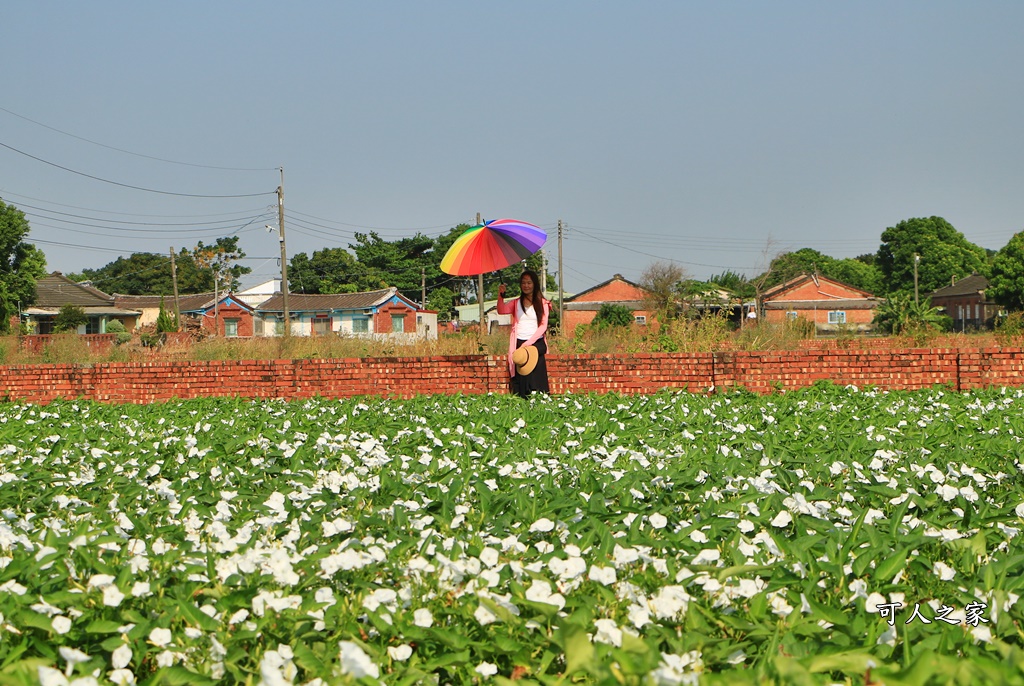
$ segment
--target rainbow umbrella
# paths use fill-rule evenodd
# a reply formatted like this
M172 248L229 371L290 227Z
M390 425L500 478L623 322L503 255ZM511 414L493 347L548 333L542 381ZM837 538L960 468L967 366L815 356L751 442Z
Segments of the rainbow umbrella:
M499 270L521 261L541 248L547 237L544 231L535 225L512 219L496 219L469 229L456 239L440 263L440 269L446 273L458 276L476 275Z

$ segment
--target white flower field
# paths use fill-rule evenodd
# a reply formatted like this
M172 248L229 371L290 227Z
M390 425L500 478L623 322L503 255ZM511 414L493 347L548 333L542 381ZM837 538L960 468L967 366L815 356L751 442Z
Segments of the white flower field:
M367 684L572 683L615 684L1024 684L1024 464L1024 394L1021 390L878 392L824 385L774 397L737 393L534 397L529 403L507 396L257 402L216 398L136 407L62 402L46 406L0 404L0 684Z

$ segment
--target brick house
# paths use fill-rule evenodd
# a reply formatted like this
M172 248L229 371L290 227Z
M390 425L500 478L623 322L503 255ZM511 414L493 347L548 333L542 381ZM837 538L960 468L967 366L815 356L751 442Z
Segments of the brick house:
M246 337L254 335L254 308L237 294L231 293L220 295L219 300L215 302L213 292L179 295L177 305L183 324L187 324L189 319L196 321L200 330L208 334L227 337ZM173 314L175 310L174 296L130 295L117 294L114 300L121 306L136 309L141 313L136 322L137 326L155 325L161 304L168 313Z
M997 316L1002 308L985 297L989 282L985 277L973 272L971 275L959 280L955 280L948 286L935 290L929 295L932 306L939 308L952 318L954 331L965 331L969 329L991 329Z
M85 312L88 322L77 330L81 334L105 334L107 324L115 319L122 322L127 330L131 330L141 313L136 309L122 306L115 302L115 298L89 285L76 283L59 272L54 272L36 282L36 298L33 305L22 310L21 315L25 323L29 325L35 334L49 334L53 332L56 317L63 306L70 305L80 308Z
M437 312L419 309L415 303L399 293L394 287L366 292L342 294L289 294L289 316L291 323L291 334L297 336L312 336L333 334L380 338L384 336L401 340L437 339ZM256 308L255 335L274 336L282 334L284 302L282 294L276 294Z
M564 320L562 329L569 337L573 336L576 326L591 324L603 304L611 304L623 306L631 311L636 322L643 325L651 323L651 313L646 310L644 300L649 294L645 289L626 279L620 274L615 274L612 278L593 287L565 299L563 305Z
M833 279L815 274L804 274L767 290L762 296L761 303L762 316L766 322L780 322L802 318L814 323L817 333L832 332L845 328L863 332L871 329L876 309L881 301L870 293Z

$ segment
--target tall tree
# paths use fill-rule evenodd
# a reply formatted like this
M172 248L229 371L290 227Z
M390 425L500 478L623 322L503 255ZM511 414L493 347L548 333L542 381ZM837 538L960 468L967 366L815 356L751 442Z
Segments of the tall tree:
M30 230L29 223L24 214L13 205L8 205L0 198L0 331L9 331L11 316L19 313L19 301L22 308L31 304L35 298L35 282L46 274L46 263L44 254L33 245L24 241Z
M404 294L412 294L420 290L422 270L430 267L435 275L439 273L433 256L434 242L431 238L418 233L412 237L404 238L393 241L386 241L373 231L368 234L355 233L356 243L349 246L355 254L360 264L365 268L368 281L378 284L374 288L393 286ZM441 261L438 256L436 262Z
M290 292L309 294L325 294L350 293L379 288L379 281L372 277L365 266L359 263L349 250L338 247L333 247L314 251L310 257L305 253L298 253L290 260L288 272Z
M990 285L987 295L994 301L1012 310L1024 310L1024 231L1015 234L1003 248L996 253L991 266Z
M193 258L200 269L208 270L213 279L217 279L216 290L233 291L239 289L240 277L251 272L251 268L236 263L245 257L245 253L238 246L239 236L234 236L218 238L214 244L205 246L201 240L192 252Z
M105 292L136 295L171 295L174 291L170 255L150 253L134 253L127 256L123 256L97 269L84 269L81 273L67 275L75 281L89 281L97 288ZM190 250L183 247L175 256L175 264L179 293L186 294L213 291L213 274L207 269L199 269Z
M986 253L984 249L970 242L943 218L934 216L927 218L914 218L902 221L895 226L887 228L881 235L882 242L877 253L877 261L881 271L883 290L888 294L900 292L913 293L915 266L917 262L918 290L922 295L949 284L952 278L961 278L983 270L986 264ZM915 254L920 257L915 261Z
M662 321L667 321L674 318L679 311L684 294L685 281L687 276L685 270L674 262L658 261L649 265L642 274L638 284L650 294L645 299L645 309L654 313Z

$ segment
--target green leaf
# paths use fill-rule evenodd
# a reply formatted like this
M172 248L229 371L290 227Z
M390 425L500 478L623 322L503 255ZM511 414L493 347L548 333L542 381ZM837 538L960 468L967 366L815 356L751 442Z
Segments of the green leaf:
M560 628L558 632L565 655L566 666L565 671L566 675L571 675L583 671L593 674L597 672L596 665L596 655L594 647L583 628L576 625L568 625Z

